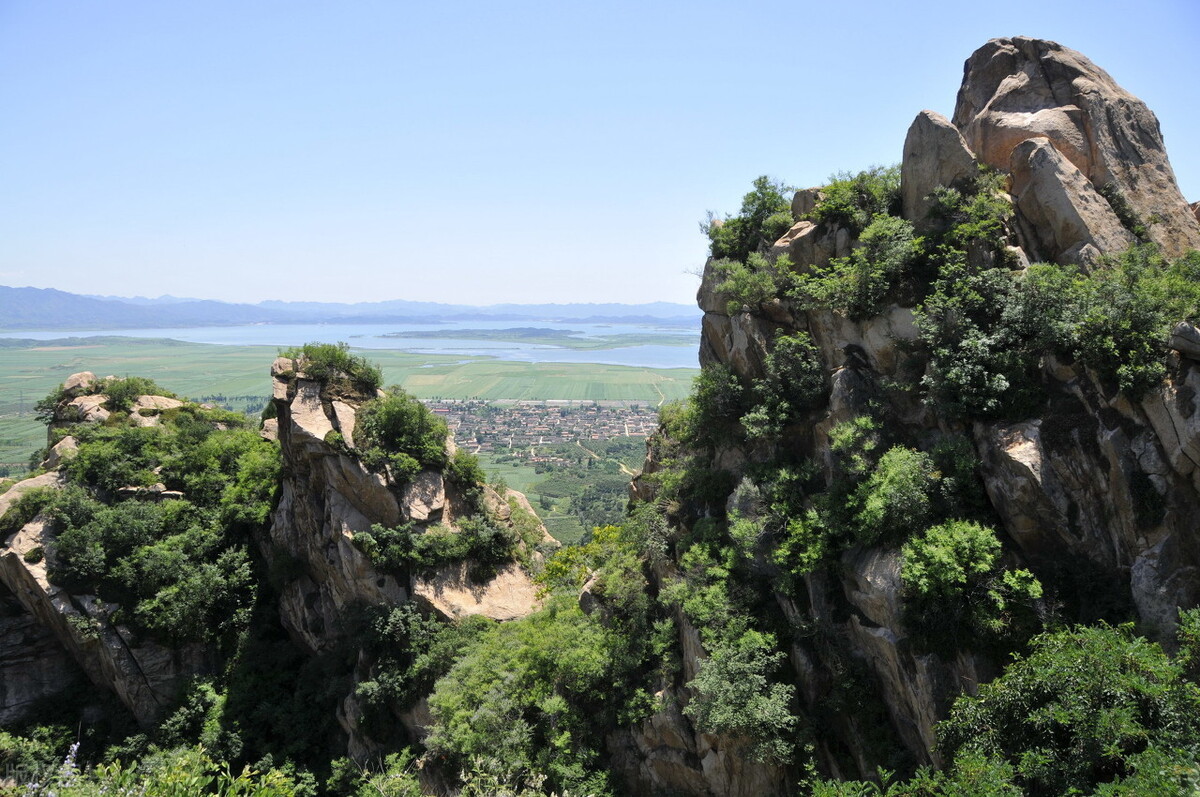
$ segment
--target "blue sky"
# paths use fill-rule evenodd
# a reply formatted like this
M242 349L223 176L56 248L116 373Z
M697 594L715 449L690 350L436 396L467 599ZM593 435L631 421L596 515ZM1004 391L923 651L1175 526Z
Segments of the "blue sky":
M800 186L823 183L831 173L898 161L906 128L923 107L950 114L966 57L990 37L1013 35L1048 37L1086 54L1157 112L1184 196L1200 200L1200 87L1194 75L1200 35L1200 5L1191 0L990 3L845 1L740 3L406 2L0 0L0 284L118 295L178 295L234 301L406 299L480 304L509 301L692 301L706 245L696 226L707 210L734 211L755 175L768 174Z

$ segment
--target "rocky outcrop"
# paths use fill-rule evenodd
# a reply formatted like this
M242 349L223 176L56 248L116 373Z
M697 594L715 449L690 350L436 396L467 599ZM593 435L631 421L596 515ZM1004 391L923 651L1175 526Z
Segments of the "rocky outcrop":
M5 540L5 548L0 555L0 582L36 623L56 640L59 649L63 650L94 684L115 694L143 727L152 727L174 701L186 679L209 668L206 653L199 645L172 650L147 640L140 640L125 627L109 622L108 617L116 607L97 600L93 595L72 594L50 582L46 573L55 556L55 534L49 519L38 515ZM0 498L0 515L20 494L33 488L60 488L63 483L58 473L49 473L18 484ZM59 689L58 682L49 679L39 688L52 691ZM47 664L62 672L74 671L56 664L53 655Z
M355 540L356 535L370 532L375 524L390 528L412 523L411 533L457 533L456 522L482 509L497 523L509 523L512 510L490 487L482 486L482 507L473 506L440 470L427 469L399 482L389 468L374 471L365 465L354 447L357 408L375 395L360 393L341 380L312 380L302 370L303 363L281 357L272 365L273 393L278 422L273 429L280 443L284 467L279 500L262 546L264 555L286 574L279 588L279 616L292 638L313 654L355 644L347 618L364 607L394 607L413 600L422 611L449 620L478 614L501 622L526 616L541 605L537 590L524 568L515 562L503 564L482 578L469 560L432 571L381 571ZM364 760L379 755L382 748L360 729L361 707L352 692L340 701L336 719L344 732L348 751ZM372 677L374 660L361 650L352 677L357 681ZM406 724L417 737L425 732L415 720ZM529 508L522 495L512 494L519 506ZM399 725L412 717L397 714ZM543 538L553 542L542 527Z
M1097 261L1102 252L1119 252L1135 242L1135 238L1123 225L1112 208L1075 165L1063 156L1048 139L1034 138L1021 142L1011 152L1012 193L1015 198L1025 249L1033 260L1088 266Z
M425 608L449 619L465 614L481 614L501 621L527 615L538 605L534 586L523 569L510 565L480 584L470 580L458 565L428 577L415 573L403 577L377 570L369 557L354 542L355 533L369 532L374 524L392 528L409 521L418 524L418 529L440 526L453 529L455 520L472 512L439 471L427 469L398 484L389 471L379 472L367 468L351 447L356 406L371 397L330 391L326 382L309 379L290 358L278 358L272 368L279 437L286 473L263 552L271 559L293 561L294 577L281 587L281 617L290 634L312 652L330 649L345 640L347 610L360 606L399 605L417 596ZM492 504L505 504L493 494Z
M1108 74L1079 53L1053 42L1022 37L990 40L967 60L953 120L971 150L983 163L1008 171L1015 147L1032 138L1046 139L1097 189L1125 205L1147 230L1146 235L1172 257L1200 247L1200 226L1181 195L1167 157L1157 118L1141 101L1121 88Z
M959 132L945 117L933 111L926 110L919 113L909 129L904 144L901 177L901 192L903 216L914 223L919 231L931 227L928 217L932 204L931 195L938 187L961 188L978 175L978 166L975 157Z
M839 466L829 440L834 425L874 408L903 440L932 440L963 431L972 437L987 498L999 518L1007 559L1038 574L1070 617L1093 617L1132 612L1144 632L1169 644L1179 607L1200 604L1200 349L1200 332L1187 321L1174 325L1169 380L1135 403L1077 365L1048 358L1043 369L1050 404L1038 416L959 429L896 384L920 382L920 375L902 377L918 336L912 308L892 303L874 317L855 322L829 309L793 306L785 297L753 307L731 307L708 267L697 300L704 311L700 363L725 366L747 383L760 378L777 332L807 331L815 344L830 387L827 405L773 441L719 444L709 462L740 479L773 451L813 463L831 483ZM1056 44L1026 39L992 40L969 59L953 122L925 110L909 128L901 170L902 214L922 232L937 232L938 219L930 218L931 197L939 187L966 189L985 164L1006 174L997 189L1016 211L1001 237L1008 268L1023 268L1032 260L1089 266L1103 255L1119 253L1145 235L1172 256L1200 246L1200 226L1177 190L1153 114L1085 58ZM905 617L900 552L894 547L849 547L836 566L805 575L791 592L774 595L786 627L820 629L794 637L786 651L799 706L817 731L814 751L822 770L839 777L871 777L880 761L881 734L918 764L938 764L935 727L955 698L996 676L1005 660L982 650L932 651L917 641ZM761 794L786 794L786 775L769 768L754 770L729 740L703 740L682 710L690 696L677 685L662 691L663 706L651 719L612 743L625 770L644 791L722 794L745 788ZM807 221L821 191L798 191L791 207L798 221L768 252L802 270L850 253L858 243L849 230ZM848 670L858 673L855 688L873 696L852 713L828 708ZM680 622L679 649L686 683L695 673L688 665L704 655L698 637ZM643 479L634 483L635 498L653 500L653 487ZM580 601L592 611L602 611L602 604L586 588ZM769 579L770 562L755 562ZM701 763L710 753L721 766ZM659 466L648 458L644 474Z
M31 615L7 588L0 586L0 725L10 728L38 718L36 714L42 702L77 690L86 683L86 678L72 657L50 630Z

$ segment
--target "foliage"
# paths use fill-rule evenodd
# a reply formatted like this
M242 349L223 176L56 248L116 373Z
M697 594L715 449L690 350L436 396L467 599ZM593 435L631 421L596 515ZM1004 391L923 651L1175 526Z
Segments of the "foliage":
M372 467L393 466L397 479L402 481L412 477L423 467L439 469L447 465L446 440L448 431L445 421L435 416L419 401L396 386L391 386L384 395L365 402L356 412L355 441L364 462Z
M590 793L608 793L607 775L598 767L604 733L597 732L597 720L610 715L614 701L615 643L612 632L581 611L570 598L551 602L547 608L524 619L495 626L477 638L436 686L428 701L435 721L426 745L433 754L447 756L464 768L477 756L495 757L511 771L543 771L555 786Z
M1013 213L1012 205L1006 195L1006 175L981 164L979 174L962 189L942 186L934 189L929 216L939 227L941 243L958 250L980 245L993 250L999 249L1003 242L1007 224Z
M377 568L391 573L428 572L455 563L469 561L474 575L481 579L494 573L497 566L514 558L520 538L514 530L499 526L480 516L457 519L457 528L437 526L422 531L414 522L390 529L375 523L370 531L354 534L353 543L368 556Z
M364 649L374 654L375 662L371 678L359 682L354 691L364 712L363 727L373 738L384 740L394 731L393 707L405 709L430 692L438 678L446 674L465 649L492 624L482 616L470 616L448 623L421 615L410 602L396 607L377 607L367 611Z
M177 398L174 393L164 390L151 379L140 377L109 377L95 382L89 392L95 394L102 394L106 396L105 407L114 412L129 412L135 400L144 395L166 396L172 398Z
M157 752L135 763L126 765L118 761L100 765L90 770L82 770L75 761L78 745L74 745L59 767L43 781L27 786L22 794L31 797L98 797L102 795L115 795L119 797L183 797L187 795L209 794L224 797L298 797L298 783L277 768L259 773L247 767L235 776L228 766L213 761L202 747L188 748Z
M873 166L856 174L841 172L832 176L829 184L821 189L821 196L810 216L816 222L848 227L854 234L863 231L876 215L899 215L900 187L900 168L897 164L889 167Z
M1001 677L981 687L978 697L960 697L939 732L944 754L956 758L969 750L1012 765L1015 782L1028 794L1088 793L1098 785L1140 772L1145 762L1200 743L1200 687L1183 679L1180 664L1171 661L1157 645L1133 635L1131 629L1102 626L1047 633L1033 639L1030 654L1013 662ZM1155 751L1149 759L1140 756Z
M932 401L951 414L973 417L1018 416L1032 412L1043 396L1040 373L1043 360L1049 353L1072 358L1095 370L1101 379L1135 399L1160 383L1165 373L1163 354L1171 323L1200 316L1200 256L1192 255L1167 262L1151 245L1141 245L1106 260L1085 275L1069 267L1036 264L1017 276L999 268L973 272L960 261L946 264L932 294L917 314L918 329L932 359L924 383Z
M691 397L678 423L678 431L690 445L710 447L732 436L734 426L745 411L749 398L747 389L738 377L728 367L721 364L712 364L703 368L693 384Z
M883 309L886 299L913 278L913 265L922 252L922 239L916 237L911 223L898 217L880 214L875 216L858 237L861 245L846 257L832 259L826 266L813 268L811 272L796 277L787 294L800 302L803 307L814 309L828 308L855 320L863 320L879 313Z
M798 721L788 708L796 690L791 684L772 683L770 678L786 655L777 649L773 635L747 630L735 638L723 641L711 649L708 657L701 661L697 677L687 685L695 691L695 696L684 710L703 732L729 734L746 745L751 759L759 761L787 761L794 743L790 737Z
M766 176L761 176L753 181L753 189L745 195L738 215L719 220L711 213L701 228L710 239L710 250L713 258L745 262L751 253L759 253L784 234L792 224L790 195L794 190L781 182L772 180Z
M126 623L165 642L216 641L230 645L247 623L257 587L249 559L249 534L265 523L274 502L280 468L279 449L245 427L241 416L188 404L163 412L153 427L83 425L73 431L80 444L76 455L63 468L73 484L49 496L45 508L57 530L55 555L47 560L50 580L74 592L91 593L119 607L109 620ZM151 485L159 481L184 496L173 500L112 502L122 487Z
M854 492L851 502L856 538L865 544L902 539L911 531L921 528L932 514L932 497L937 480L931 459L926 453L898 446L890 449L881 456L875 468Z
M791 334L778 334L770 351L764 359L764 377L754 380L752 388L755 404L742 416L742 425L750 438L778 437L786 426L800 419L807 412L823 404L827 395L826 378L819 353L807 332L796 332Z
M0 518L0 536L6 537L17 532L38 515L44 508L53 503L54 490L47 488L35 488L24 491L8 508Z
M751 252L744 261L725 258L714 261L710 267L718 281L714 292L727 297L726 311L729 316L738 315L746 306L752 312L774 299L781 297L792 280L791 263L786 254L774 259L757 252Z
M949 642L951 648L976 640L985 641L1034 626L1034 603L1042 598L1042 586L1032 573L1023 569L1002 569L997 561L1001 546L993 530L971 521L957 520L930 527L904 544L901 578L908 597L908 612L926 636Z
M350 353L348 344L341 342L334 344L311 342L299 347L289 348L280 352L280 356L295 361L298 369L311 379L329 383L339 380L347 380L362 392L372 394L384 383L381 369L364 357Z

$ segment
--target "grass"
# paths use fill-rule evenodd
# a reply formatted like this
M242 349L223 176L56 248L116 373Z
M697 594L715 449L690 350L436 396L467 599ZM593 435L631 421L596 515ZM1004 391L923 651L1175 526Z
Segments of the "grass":
M165 340L106 337L59 342L47 341L32 347L6 347L0 350L0 465L24 465L33 451L45 444L45 429L33 416L33 405L73 373L87 370L102 376L145 376L182 396L197 397L216 394L270 396L270 365L277 353L274 347L208 345ZM490 358L418 354L384 350L356 350L383 367L385 384L399 384L419 398L460 398L536 400L633 400L653 403L686 397L698 369L658 369L582 363L528 363L499 361Z

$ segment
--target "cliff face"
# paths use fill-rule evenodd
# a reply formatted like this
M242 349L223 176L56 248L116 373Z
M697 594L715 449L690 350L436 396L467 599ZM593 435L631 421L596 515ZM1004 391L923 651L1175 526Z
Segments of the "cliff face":
M707 467L732 473L735 482L778 453L817 464L826 486L839 476L829 433L839 423L873 412L906 440L935 440L954 433L970 439L979 463L977 471L1011 564L1029 568L1060 594L1072 593L1081 616L1104 617L1100 604L1131 606L1142 630L1170 644L1178 609L1200 602L1200 415L1197 403L1200 361L1193 327L1181 322L1171 339L1166 380L1134 400L1080 363L1046 356L1037 375L1049 398L1026 418L945 418L921 390L892 390L919 344L912 303L897 300L859 319L782 295L757 304L732 305L722 264L709 260L697 299L704 315L700 364L727 369L746 385L765 378L778 334L809 334L829 388L825 403L773 439L717 442ZM997 251L967 250L972 269L1005 261L1018 270L1040 260L1093 268L1102 256L1121 252L1139 239L1152 241L1172 257L1200 247L1196 215L1178 192L1154 114L1083 56L1052 42L1016 38L992 40L968 59L953 121L927 110L917 116L904 143L900 191L902 215L920 234L938 225L929 215L937 188L967 189L984 164L1003 173L1002 201L1012 208ZM775 606L764 613L777 628L819 626L821 639L792 636L783 680L795 685L803 723L816 727L815 750L823 770L840 777L870 777L885 751L898 749L917 763L938 763L934 728L955 696L995 677L1005 658L968 639L957 651L932 651L915 638L906 613L899 546L851 545L832 564L807 573L793 593L775 592ZM787 769L742 761L678 712L664 712L631 734L641 759L626 766L643 788L715 794L786 794ZM798 192L792 204L795 225L768 250L772 258L786 255L797 274L808 274L862 247L854 227L808 215L823 198L821 188ZM863 684L885 727L873 727L856 712L831 715L828 707L848 664L865 674ZM684 626L679 647L688 674L706 654ZM654 491L642 480L634 494L648 500ZM674 698L684 706L695 694L684 688ZM681 534L697 519L684 516ZM651 457L646 475L661 466Z
M38 513L8 536L0 560L0 578L14 631L43 651L26 650L6 660L0 679L0 712L14 722L30 718L26 711L36 709L38 699L62 694L86 678L97 687L114 694L142 727L151 728L175 702L186 679L211 670L212 654L201 645L165 646L132 631L126 624L109 621L116 607L91 594L71 591L49 581L49 570L58 558L56 525L43 513ZM107 397L102 394L74 395L88 389L96 380L93 374L85 372L69 377L64 386L64 396L51 423L51 430L71 422L101 422L110 414L102 407ZM0 518L27 492L42 490L59 491L68 483L61 465L75 453L75 439L67 436L50 448L44 466L51 470L14 485L0 497ZM173 408L184 403L170 397L145 395L134 398L134 408ZM166 492L161 483L150 489L127 487L128 494L156 500ZM152 426L158 423L157 410L136 414L138 425ZM19 664L25 657L34 674Z
M312 654L361 643L347 636L353 628L347 618L367 607L396 607L413 600L422 610L448 621L474 614L500 621L526 616L539 606L537 591L524 569L514 560L500 566L490 578L478 583L469 578L467 563L448 564L430 571L414 569L405 573L383 572L354 541L355 534L369 533L375 524L391 528L412 522L414 535L439 527L455 532L459 521L482 509L500 524L510 522L509 497L528 510L524 497L515 492L502 498L484 484L479 506L473 505L441 470L427 467L408 479L397 480L389 466L379 470L368 469L355 449L356 412L363 402L375 396L307 376L298 361L279 357L272 367L277 419L269 422L270 433L278 435L284 466L279 501L262 545L264 556L285 574L279 588L279 616L291 636ZM381 749L359 729L361 712L351 690L339 707L338 721L346 733L351 754L362 759ZM353 681L367 680L373 672L374 661L360 650ZM408 714L397 717L417 737L425 733L421 721ZM542 539L554 543L542 528ZM452 453L454 443L447 438L446 445Z

